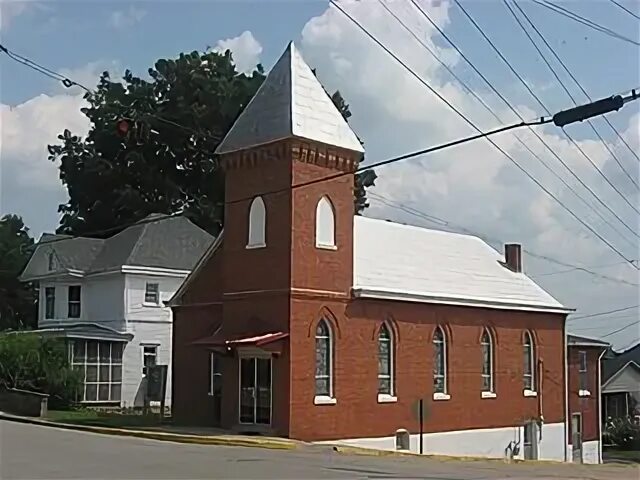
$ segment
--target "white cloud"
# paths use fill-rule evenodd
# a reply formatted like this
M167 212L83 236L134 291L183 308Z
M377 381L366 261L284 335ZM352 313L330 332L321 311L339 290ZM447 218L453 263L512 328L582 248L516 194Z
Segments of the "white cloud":
M238 36L227 39L219 40L216 45L214 51L224 52L227 50L231 50L234 63L238 71L245 73L250 73L260 61L260 56L263 50L262 45L258 42L250 31L245 31Z
M573 264L600 265L622 260L537 186L508 159L486 141L480 140L378 169L379 178L373 191L399 202L502 241L518 241L532 251ZM365 144L368 161L375 161L453 140L476 132L337 10L331 7L304 25L301 43L304 57L330 92L338 88L350 105L353 116L349 121ZM484 130L497 126L498 122L444 70L442 66L375 2L343 1L340 5L452 104ZM517 135L584 198L610 220L631 241L626 241L593 213L523 147L512 132L495 136L493 140L563 203L630 258L638 257L638 239L611 217L528 130L518 130ZM561 300L583 312L603 310L603 306L637 303L638 289L578 273L540 278L541 283ZM638 229L637 215L609 186L573 145L554 127L538 127L537 132L577 175L632 228ZM385 2L447 64L452 67L462 61L454 50L446 47L430 24L406 2ZM569 130L589 157L615 183L622 183L604 147L577 128ZM372 197L370 215L427 225L426 221L384 205ZM446 30L451 22L448 3L423 1L423 7L440 27ZM514 121L516 116L487 92L475 89L506 123ZM567 269L527 256L527 268L530 273ZM536 118L535 104L522 104L524 97L512 102L524 118ZM624 131L630 143L638 142L638 119L638 115ZM618 277L638 284L638 272L623 264ZM637 192L630 191L628 198L638 204Z
M121 79L119 72L121 71L120 63L113 61L100 60L91 62L82 66L73 68L62 68L58 70L58 73L71 80L90 89L95 89L100 76L105 71L109 71L112 82ZM55 82L52 92L57 93L84 94L85 90L77 86L67 88L59 82Z
M145 17L147 12L134 6L129 6L129 8L125 10L116 10L110 15L108 23L112 27L116 29L122 29L129 28L137 24Z
M6 30L14 18L24 13L31 6L35 4L31 1L27 0L18 1L10 0L0 0L0 30Z

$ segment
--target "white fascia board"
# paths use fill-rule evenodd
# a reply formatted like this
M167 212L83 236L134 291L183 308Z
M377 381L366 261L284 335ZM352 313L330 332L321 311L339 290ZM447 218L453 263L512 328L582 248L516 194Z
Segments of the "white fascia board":
M123 265L120 270L122 273L139 274L158 276L185 277L190 273L190 270L186 270L172 269L157 267L147 267L139 266Z
M413 302L418 303L426 303L489 308L538 312L568 314L575 310L559 306L537 305L522 304L501 302L493 300L466 298L446 297L424 294L377 289L373 289L365 287L354 287L352 290L354 297Z

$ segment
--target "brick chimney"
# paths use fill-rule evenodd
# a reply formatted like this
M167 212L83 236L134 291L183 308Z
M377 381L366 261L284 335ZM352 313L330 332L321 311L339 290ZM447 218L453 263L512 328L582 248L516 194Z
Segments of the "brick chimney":
M510 243L512 244L505 244L505 263L508 268L513 271L518 273L522 272L522 261L521 244Z

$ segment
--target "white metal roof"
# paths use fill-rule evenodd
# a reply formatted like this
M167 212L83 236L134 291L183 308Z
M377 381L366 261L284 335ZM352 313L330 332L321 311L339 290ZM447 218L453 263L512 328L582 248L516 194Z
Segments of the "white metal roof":
M503 256L478 237L434 230L357 216L354 219L354 295L359 296L409 301L491 307L496 308L544 311L566 313L571 312L524 274L513 272L500 263L504 261Z
M293 136L315 141L359 152L364 151L360 142L296 48L292 41L271 70L257 92L239 116L216 150L218 154L227 153L268 143Z

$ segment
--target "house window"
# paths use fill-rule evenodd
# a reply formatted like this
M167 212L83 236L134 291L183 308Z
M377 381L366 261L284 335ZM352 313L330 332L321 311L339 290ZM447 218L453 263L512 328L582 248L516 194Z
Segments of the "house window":
M436 394L447 394L447 351L446 338L442 327L437 326L434 332L433 339L433 349L434 353L433 370L434 392Z
M81 287L77 285L73 286L68 286L68 318L80 318L81 310Z
M55 287L45 287L45 319L51 319L55 318Z
M482 392L494 392L494 362L493 339L491 334L487 328L485 328L481 338L482 360Z
M393 337L387 325L383 323L380 329L378 339L378 395L394 396L394 350Z
M250 207L249 216L249 223L247 248L258 248L266 246L265 238L266 216L266 211L264 201L260 196L253 199Z
M157 350L158 349L157 345L143 345L143 374L146 375L148 368L157 365Z
M535 371L534 367L535 363L535 348L531 333L525 330L523 340L523 360L524 366L523 375L524 391L535 391Z
M118 342L87 340L73 340L72 356L71 360L72 366L84 375L84 383L80 398L82 402L120 402L121 396L122 374L122 360L123 344Z
M48 271L55 271L57 268L57 264L55 254L51 251L48 256Z
M220 355L214 352L210 352L209 367L209 395L216 396L220 396L222 389L222 379L221 360Z
M582 392L587 392L589 389L588 382L587 359L587 351L579 351L579 390Z
M145 289L145 296L144 303L158 305L160 304L159 289L159 283L151 283L147 282Z
M327 321L323 319L319 321L316 329L315 340L316 350L315 393L316 397L333 397L332 375L333 369L333 346L331 328Z
M321 248L327 248L332 249L336 247L335 236L335 219L334 210L330 200L327 196L323 196L319 201L316 208L316 247Z

